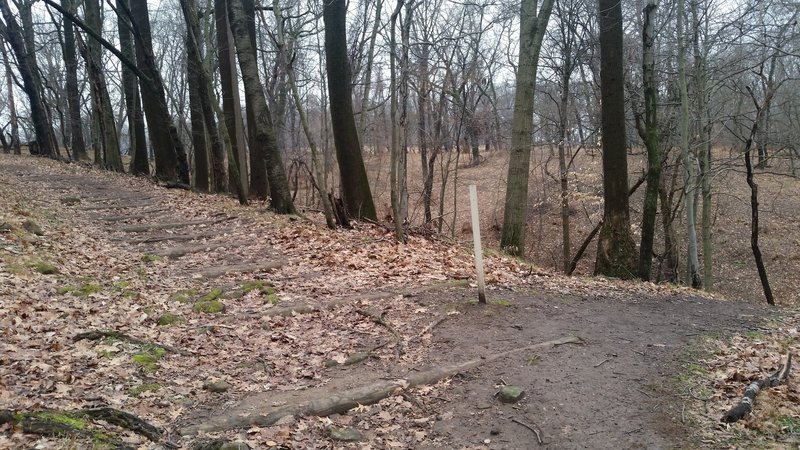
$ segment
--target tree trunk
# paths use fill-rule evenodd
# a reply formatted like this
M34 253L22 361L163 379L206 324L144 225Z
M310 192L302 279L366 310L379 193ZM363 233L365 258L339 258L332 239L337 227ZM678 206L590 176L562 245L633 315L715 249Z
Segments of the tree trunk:
M296 108L300 117L302 127L309 144L312 158L312 166L316 179L313 185L319 193L327 226L332 229L336 228L332 207L325 183L324 168L320 160L317 143L308 121L306 111L303 106L295 78L292 62L288 55L285 41L284 20L280 7L279 0L272 0L273 11L276 21L276 32L275 41L278 48L278 56L286 71L289 88Z
M569 95L571 70L568 70L569 61L567 62L571 55L564 55L564 67L562 67L562 88L560 97L559 114L559 132L560 136L558 148L560 181L562 240L562 268L565 274L570 271L571 252L570 231L569 193L568 178L568 168L566 160L568 132L568 127L567 112L569 105Z
M686 205L687 235L687 275L689 284L695 288L700 288L702 284L699 268L696 227L696 209L694 187L694 159L689 147L689 118L685 47L684 25L685 9L685 0L679 0L677 14L678 52L678 81L680 96L679 135L684 175L684 193Z
M625 125L623 57L622 10L620 2L616 0L599 0L598 26L599 30L601 69L600 73L602 116L602 150L604 201L604 217L598 240L595 273L608 276L622 278L632 278L637 273L637 256L636 247L631 236L628 195L628 182Z
M502 230L501 247L507 252L513 255L524 255L525 247L525 235L528 211L528 191L531 149L533 145L533 109L535 86L538 62L542 42L553 6L555 0L544 0L537 17L536 0L523 0L521 6L520 43L519 60L516 77L516 87L512 125L511 147L505 200L504 221Z
M202 69L193 38L188 35L193 32L187 28L186 46L187 50L187 80L189 92L189 100L191 131L194 154L194 187L200 191L205 192L209 191L208 152L205 127L202 108L200 104L200 80L199 73Z
M146 0L130 0L130 11L136 45L135 51L138 66L147 79L139 79L143 104L148 126L148 132L155 157L155 176L160 179L167 180L176 180L189 185L189 169L187 155L171 117L167 106L165 89L153 55L150 23Z
M226 0L214 0L214 6L218 60L219 65L222 100L226 131L232 147L229 152L235 155L235 161L229 161L229 186L231 190L243 190L239 195L248 198L247 167L245 157L244 126L242 122L242 115L238 84L234 86L236 78L235 61L235 55L232 42L232 35L230 29ZM232 171L234 163L239 167L241 180L233 176Z
M405 223L407 219L407 179L406 175L407 147L406 114L408 95L408 41L413 0L409 0L407 6L404 0L398 0L396 7L390 19L390 90L391 104L390 108L391 124L391 168L390 173L391 199L396 239L400 242L406 243L405 228ZM401 74L398 81L397 72L397 57L396 24L404 5L406 9L406 15L401 26L402 43L400 67ZM400 97L398 101L398 91Z
M255 147L249 150L265 160L271 198L271 208L279 214L293 214L295 211L283 162L277 145L272 122L263 87L259 78L257 63L254 58L241 0L229 0L228 5L230 22L245 89L245 94L252 105L256 120L255 129L251 130Z
M41 93L40 86L37 82L38 78L38 70L35 60L35 54L28 54L23 38L23 31L17 23L13 13L10 8L7 0L0 0L0 9L5 20L5 26L0 30L6 37L17 59L17 66L23 82L23 88L29 99L29 103L36 139L39 149L39 154L55 158L57 154L53 146L55 141L53 131L46 112Z
M9 70L5 71L9 107L9 111L11 130L11 137L9 145L12 149L14 154L19 155L21 154L18 120L15 103L14 89L12 72ZM7 52L5 46L5 39L0 39L0 51L3 61L4 67L8 68L11 67ZM5 32L0 33L0 37L5 37Z
M245 98L246 133L249 152L249 192L262 201L270 197L270 185L267 174L268 170L266 160L256 137L256 130L258 126L257 114L251 98L246 93ZM258 65L255 34L255 12L253 0L242 0L242 8L247 38L250 43L250 57L256 66ZM276 147L278 140L274 122L270 112L271 133L275 138ZM230 2L235 0L228 0L228 9L232 8ZM232 31L233 29L233 21L229 15Z
M641 279L647 281L651 280L651 272L658 200L661 171L660 141L658 132L657 109L657 83L655 75L655 33L654 26L657 4L655 0L648 0L643 12L644 18L642 38L643 44L643 66L642 70L645 110L645 142L648 160L647 185L644 200L642 219L642 231L638 274Z
M378 220L362 155L352 107L352 90L346 39L346 23L347 11L346 0L331 0L324 2L323 17L325 28L325 41L326 61L331 120L340 175L342 195L347 213L352 217Z
M122 64L122 84L127 115L131 159L130 166L130 172L135 175L149 176L150 171L144 116L142 109L140 93L136 75L127 65ZM130 22L125 14L117 14L117 24L120 42L120 51L129 61L135 61L136 58ZM130 10L127 0L117 0L117 8L120 12Z
M81 114L80 110L81 106L80 91L78 87L77 74L78 63L77 58L74 25L70 20L63 19L63 35L64 39L63 52L66 76L66 90L68 105L68 113L70 128L72 159L79 161L88 159L83 133ZM62 0L62 4L63 8L71 12L75 10L72 0Z
M91 87L93 107L98 120L103 157L103 167L116 172L124 172L119 145L119 140L104 72L102 49L100 42L90 36L86 39L87 52L84 56L87 63L87 72ZM86 25L102 36L103 24L98 0L84 0L84 6Z
M712 154L711 133L712 125L708 105L710 101L707 90L707 81L708 71L705 57L701 52L700 43L701 19L698 13L698 0L693 0L690 4L693 24L693 35L695 96L697 103L697 132L700 138L700 170L702 202L701 221L701 231L703 251L703 288L707 291L713 290L713 246L711 224L712 203L711 194L711 162Z

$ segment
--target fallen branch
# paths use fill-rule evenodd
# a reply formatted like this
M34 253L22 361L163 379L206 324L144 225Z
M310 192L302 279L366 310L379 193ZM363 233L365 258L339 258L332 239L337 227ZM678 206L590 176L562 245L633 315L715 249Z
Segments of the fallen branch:
M360 405L370 405L390 396L397 395L406 389L418 386L433 384L444 378L450 377L476 368L482 365L517 353L567 344L583 344L582 340L574 335L476 358L459 364L438 367L414 374L405 379L393 380L381 380L365 386L355 388L347 391L321 394L313 391L304 391L306 400L275 407L262 405L270 405L279 403L280 399L275 398L275 393L269 392L269 399L251 398L247 403L258 405L263 409L254 411L250 408L234 408L228 411L228 415L211 418L208 422L180 429L181 435L194 435L201 432L214 432L253 426L271 426L283 417L295 415L310 416L325 416L345 412Z
M781 364L773 374L765 378L753 382L747 387L743 396L739 403L728 411L721 420L726 423L733 423L743 418L752 411L754 399L761 390L768 387L773 387L783 383L787 380L790 374L792 353L788 353L785 365Z
M144 341L121 332L113 330L94 330L77 334L73 339L75 342L83 340L91 340L93 341L105 338L111 338L126 341L136 345L160 347L172 353L184 355L189 355L190 353L184 350L167 345Z
M516 423L528 429L533 432L536 436L538 444L542 445L543 443L542 438L541 440L540 432L533 426L519 420L515 418L511 418L512 422Z
M419 334L415 336L410 339L409 343L411 343L422 338L426 334L432 331L436 327L447 319L447 316L442 316L424 328Z

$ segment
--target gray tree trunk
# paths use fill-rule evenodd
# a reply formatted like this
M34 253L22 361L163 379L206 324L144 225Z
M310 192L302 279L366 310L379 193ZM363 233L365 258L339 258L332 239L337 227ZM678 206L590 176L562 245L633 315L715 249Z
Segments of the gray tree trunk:
M555 0L544 0L537 15L535 0L523 0L521 6L520 43L519 60L516 77L516 87L512 125L511 147L505 201L504 221L502 230L501 247L507 252L513 255L525 255L525 235L528 211L528 191L531 149L533 145L533 109L535 86L538 62L542 42L553 6Z
M253 108L256 121L255 129L251 130L255 147L249 150L260 155L265 161L271 197L270 205L273 210L281 214L293 214L295 210L290 191L283 162L277 145L270 113L266 100L264 89L259 77L258 70L247 27L241 0L230 0L228 3L229 17L240 67L245 88L245 94Z
M80 109L81 104L77 78L78 61L77 60L74 26L71 21L64 19L63 24L64 49L63 52L66 76L65 78L71 141L72 158L79 161L88 159L83 133L81 113ZM72 0L62 0L62 6L67 10L71 12L75 10Z
M6 80L6 84L8 97L10 122L11 128L11 141L9 144L14 154L19 155L21 154L18 119L16 111L13 78L12 74L10 70L5 70ZM0 53L2 57L3 63L6 68L11 67L7 52L5 46L5 32L0 33Z

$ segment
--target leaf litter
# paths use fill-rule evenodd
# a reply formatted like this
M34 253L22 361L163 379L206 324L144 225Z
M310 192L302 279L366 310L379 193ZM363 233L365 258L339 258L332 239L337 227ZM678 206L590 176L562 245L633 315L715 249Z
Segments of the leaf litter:
M306 218L276 216L259 207L241 207L231 198L156 187L147 180L112 174L76 165L2 155L0 170L6 175L0 187L0 222L11 227L0 234L0 407L17 411L76 410L92 405L105 405L127 411L161 428L172 429L174 424L254 393L325 386L342 373L326 368L325 361L343 362L350 356L393 339L386 327L359 314L357 310L381 312L401 339L376 349L354 374L397 375L422 363L429 356L431 333L424 330L438 319L406 297L419 287L448 280L472 280L474 265L469 247L413 234L406 245L397 244L389 228L358 222L352 230L327 230L313 213ZM430 433L438 414L410 400L434 395L447 387L447 379L434 387L419 387L346 414L320 418L295 418L272 427L254 428L211 435L246 442L253 448L284 445L294 448L403 448L447 446L446 438ZM564 277L502 255L489 254L485 261L488 285L523 290L531 286L559 295L629 299L644 295L712 295L688 289L596 278ZM773 367L778 351L796 350L796 327L780 335L765 333L758 343L738 341L718 345L721 353L705 364L720 369L711 388L720 404L705 413L711 419L746 381ZM145 242L147 237L193 235L209 249L178 258L142 258L174 242ZM762 395L776 406L784 431L798 429L798 392L790 385ZM280 258L287 260L278 270L226 274L213 280L193 275L197 269L226 264L240 264ZM58 447L68 439L24 435L5 424L0 430L0 447L39 446L43 448ZM371 431L370 443L332 444L326 431L333 425ZM218 219L225 221L138 233L122 231L122 226ZM116 339L74 341L76 334L93 330L118 330L153 347ZM195 301L217 288L225 309L214 315L193 310ZM306 314L264 315L273 307L338 304ZM212 393L202 388L207 380L224 380L232 386L226 393ZM42 275L28 265L34 261L48 261L58 273ZM148 441L133 433L123 433L126 444L148 448ZM136 364L135 355L161 348L149 364ZM21 224L28 219L36 222L44 229L41 236L26 231ZM259 288L244 292L243 285L255 282L272 287L273 295ZM375 292L389 293L381 298L336 302ZM166 326L157 323L165 313L182 318ZM132 218L108 222L100 218L127 215ZM183 350L183 354L167 351L158 345ZM227 242L245 243L231 248L224 247ZM759 424L757 412L748 423ZM156 211L142 216L140 209ZM741 375L727 373L734 367Z

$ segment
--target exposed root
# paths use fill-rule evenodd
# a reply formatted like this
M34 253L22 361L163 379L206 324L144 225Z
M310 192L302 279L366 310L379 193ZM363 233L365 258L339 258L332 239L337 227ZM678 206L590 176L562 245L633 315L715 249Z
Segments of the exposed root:
M183 355L189 355L190 353L184 350L167 345L149 342L138 339L121 332L112 330L94 330L77 334L73 339L74 341L87 340L97 340L105 338L111 338L126 341L138 345L147 345L160 347L172 353Z

